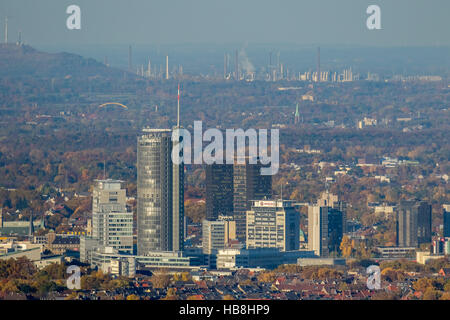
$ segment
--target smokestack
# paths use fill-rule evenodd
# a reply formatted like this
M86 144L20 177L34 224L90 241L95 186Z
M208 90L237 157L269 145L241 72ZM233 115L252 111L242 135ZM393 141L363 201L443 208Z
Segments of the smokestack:
M8 42L8 17L5 17L5 44L9 43Z
M224 54L224 79L226 78L227 74L227 54Z
M169 58L167 54L166 56L166 80L170 79L169 78Z
M235 76L236 80L239 80L239 65L238 50L236 50L235 53Z
M321 81L320 68L320 47L318 47L317 56L317 82L320 82Z
M280 64L280 53L278 50L277 55L277 72L279 72Z
M130 44L129 49L129 70L131 73L133 69L132 66L132 47Z

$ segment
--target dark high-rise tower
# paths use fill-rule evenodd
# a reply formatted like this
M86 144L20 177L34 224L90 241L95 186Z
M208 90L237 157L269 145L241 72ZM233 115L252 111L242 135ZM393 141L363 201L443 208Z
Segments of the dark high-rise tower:
M401 247L419 247L422 243L431 243L431 227L432 217L431 206L426 202L406 201L402 201L397 210L397 245Z
M323 256L327 256L332 252L337 252L341 243L343 235L345 231L346 218L345 211L345 203L338 200L338 196L327 191L322 193L321 197L318 200L316 205L312 205L308 207L308 231L309 249L314 250L317 255Z
M443 210L443 222L444 226L443 235L445 237L449 237L450 239L450 211L448 211L448 204Z
M244 240L246 235L246 211L251 208L251 200L257 200L270 199L272 196L272 176L268 175L261 175L260 171L262 166L261 164L235 164L233 170L234 170L233 174L234 178L233 184L234 220L236 221L237 237L240 240Z
M206 220L216 220L220 215L225 216L233 216L233 164L212 164L205 166L206 180Z
M343 212L335 208L328 207L328 244L329 252L338 252L343 236L344 225Z

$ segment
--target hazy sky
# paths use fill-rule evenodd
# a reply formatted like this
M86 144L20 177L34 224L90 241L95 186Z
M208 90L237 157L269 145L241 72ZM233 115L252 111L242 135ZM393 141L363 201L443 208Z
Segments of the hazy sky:
M392 46L429 45L450 45L450 0L263 0L69 0L0 0L0 22L4 26L4 17L9 15L9 41L16 41L19 28L22 32L24 41L32 45L44 44L63 45L90 44L147 44L214 43L218 44L235 42L264 43L327 44ZM381 7L381 18L382 30L369 31L366 27L366 8L373 3ZM72 4L81 6L81 30L69 31L66 27L67 14L65 9ZM4 38L2 30L0 40Z

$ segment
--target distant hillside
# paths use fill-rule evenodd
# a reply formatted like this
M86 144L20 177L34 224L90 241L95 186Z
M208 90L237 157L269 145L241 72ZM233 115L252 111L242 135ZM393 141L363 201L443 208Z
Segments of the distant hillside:
M124 71L108 67L101 63L93 59L88 59L78 55L67 53L60 53L52 54L39 51L27 45L6 44L0 44L0 77L17 78L29 77L40 78L60 78L69 77L76 78L101 77L105 78L118 77L123 77Z

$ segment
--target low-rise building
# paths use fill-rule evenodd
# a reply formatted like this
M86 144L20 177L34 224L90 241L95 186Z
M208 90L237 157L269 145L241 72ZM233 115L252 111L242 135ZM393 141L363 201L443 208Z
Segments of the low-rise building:
M116 272L120 266L116 260L122 261L120 263L126 263L123 261L128 261L128 270L130 270L130 262L131 266L135 263L135 268L138 266L145 268L165 268L194 269L199 267L191 266L191 258L186 256L181 252L150 252L145 256L121 254L115 249L111 247L101 247L94 250L90 253L90 260L89 262L92 268L97 268L107 272ZM123 273L127 273L124 270Z
M59 255L63 254L67 251L79 251L80 247L80 236L61 234L57 234L53 232L49 232L47 236L48 239L45 248L49 250L53 253Z
M414 256L414 253L416 248L414 247L383 247L381 246L376 248L382 258L391 259L406 258Z
M441 259L445 257L445 255L443 254L434 254L427 251L425 252L421 251L417 251L419 252L416 252L416 261L421 264L426 264L427 262L428 261L437 259Z
M314 252L307 250L281 251L279 248L259 248L255 249L227 249L219 250L217 257L217 269L253 268L263 268L272 269L284 264L295 264L300 257L314 257Z
M326 266L345 265L346 263L346 259L328 258L312 257L314 258L299 258L296 263L300 266Z

